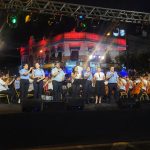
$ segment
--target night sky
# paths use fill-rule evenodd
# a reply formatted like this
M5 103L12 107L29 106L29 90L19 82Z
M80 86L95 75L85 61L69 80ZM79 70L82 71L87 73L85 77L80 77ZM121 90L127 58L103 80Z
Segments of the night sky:
M32 35L34 36L36 41L38 41L44 36L48 38L60 33L70 31L74 28L75 24L76 23L71 20L66 23L65 17L61 24L58 25L53 27L48 26L47 21L48 17L50 16L33 14L33 17L31 22L27 24L24 23L24 18L26 14L26 13L21 12L19 16L19 23L17 28L13 29L11 29L6 23L1 33L0 34L0 68L4 67L5 66L9 67L12 66L12 67L20 64L19 51L16 49L18 48L22 45L26 45L31 34ZM139 11L150 12L149 5L149 1L133 0L61 0L65 2L66 2L83 4L103 7L108 8L112 8L130 10ZM6 11L1 11L0 14L0 28L2 28L2 26L6 19L7 14Z

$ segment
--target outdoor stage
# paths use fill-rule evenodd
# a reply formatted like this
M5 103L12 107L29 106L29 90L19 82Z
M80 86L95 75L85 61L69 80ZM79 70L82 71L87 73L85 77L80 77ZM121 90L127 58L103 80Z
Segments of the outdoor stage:
M49 145L50 146L60 146L96 144L100 144L124 141L133 142L137 141L150 140L150 122L149 120L150 110L147 106L147 109L143 108L135 109L120 109L114 106L109 107L105 105L97 105L98 109L93 109L94 105L91 105L91 111L87 110L73 111L65 110L67 111L59 111L35 112L25 113L21 112L21 105L8 105L0 104L0 127L1 131L0 144L0 148L10 148L8 149L16 148L18 149L35 147L37 146L41 147Z

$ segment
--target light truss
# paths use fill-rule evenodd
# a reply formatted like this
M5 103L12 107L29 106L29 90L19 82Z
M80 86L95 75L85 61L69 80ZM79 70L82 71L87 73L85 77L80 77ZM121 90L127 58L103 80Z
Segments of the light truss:
M34 12L42 14L47 14L56 15L60 14L66 16L73 16L83 15L87 18L103 20L116 20L124 22L139 23L144 23L142 22L149 23L150 23L150 13L141 12L135 11L131 11L115 9L98 7L94 6L89 6L85 5L75 4L60 2L49 0L0 0L0 9L14 10L18 10L26 12Z

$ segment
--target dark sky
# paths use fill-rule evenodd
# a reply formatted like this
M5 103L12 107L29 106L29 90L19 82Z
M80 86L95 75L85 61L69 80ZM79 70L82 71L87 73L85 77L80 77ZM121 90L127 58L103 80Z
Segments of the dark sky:
M34 35L34 36L37 41L41 39L43 36L47 36L47 37L55 33L57 33L65 31L66 29L71 30L73 24L66 24L61 26L57 26L53 28L48 26L47 23L47 16L39 15L38 17L38 21L37 21L27 24L24 23L24 19L25 13L21 13L19 20L18 26L16 29L12 29L7 25L6 24L3 31L0 35L0 46L1 46L1 40L5 42L5 47L1 49L1 47L0 48L0 68L5 65L9 63L9 66L14 64L15 65L20 63L19 53L16 49L23 44L26 44L28 40L30 35ZM112 8L130 10L148 12L150 12L149 1L143 0L61 0L64 2L74 3L90 5L91 6L98 6L108 8ZM2 27L2 21L3 23L5 19L6 21L6 12L5 10L2 14L0 11L0 27ZM37 14L33 16L36 21Z
M61 1L68 2L72 3L72 2L80 4L84 4L94 6L98 6L108 8L122 9L129 10L139 11L146 12L150 12L150 1L148 0L63 0Z

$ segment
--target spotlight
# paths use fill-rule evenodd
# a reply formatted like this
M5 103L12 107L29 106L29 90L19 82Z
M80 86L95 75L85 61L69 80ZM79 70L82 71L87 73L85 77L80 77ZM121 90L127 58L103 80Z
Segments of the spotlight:
M116 28L116 30L114 30L113 35L114 37L118 37L119 35L119 28Z
M25 18L25 23L32 21L31 20L31 16L29 15L28 14Z
M90 61L93 57L91 54L89 57Z
M43 50L40 50L40 53L43 53Z
M12 15L8 16L7 24L8 23L10 27L14 28L17 27L18 21L18 17L15 15Z
M106 58L103 56L101 56L101 60L104 60Z
M14 16L11 18L11 22L14 24L16 24L17 20L16 16Z
M80 14L79 19L83 20L84 18L85 17L81 15Z
M122 37L126 35L124 34L126 34L124 29L120 29L120 36Z
M110 36L112 34L109 32L105 35Z
M82 28L86 28L87 26L88 25L84 22L81 22L80 25Z

